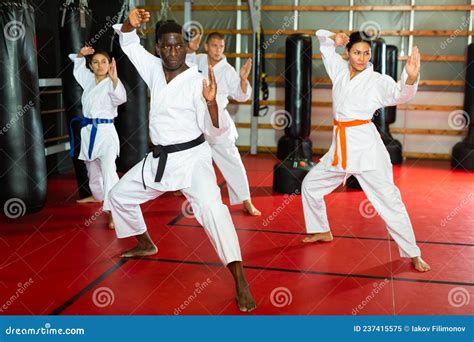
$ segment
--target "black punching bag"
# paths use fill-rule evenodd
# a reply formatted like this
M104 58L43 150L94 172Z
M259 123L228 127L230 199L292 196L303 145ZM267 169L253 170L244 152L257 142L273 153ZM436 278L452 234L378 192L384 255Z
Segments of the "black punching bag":
M43 131L39 108L39 89L35 39L35 29L34 10L27 0L23 0L0 1L0 20L1 24L0 45L0 143L0 180L2 212L9 218L16 218L41 209L45 204L47 188L47 178Z
M66 1L59 9L59 28L61 52L61 60L62 70L63 100L65 109L67 116L68 127L70 127L70 121L76 116L82 117L82 107L81 98L83 91L81 87L76 81L73 75L73 63L68 57L69 54L78 52L85 44L90 34L92 19L91 11L88 8L82 1ZM83 160L78 160L78 156L80 151L80 125L77 123L73 125L73 130L75 146L70 146L74 151L73 163L75 171L76 179L80 198L91 196L87 171Z
M112 45L112 54L116 60L118 76L124 85L127 92L127 102L118 107L118 116L114 121L120 141L120 156L117 160L117 169L122 172L126 172L137 163L142 160L148 151L148 111L147 86L138 73L133 65L120 47L118 35L114 34ZM125 0L118 16L118 23L125 21L131 8L128 0Z
M303 158L311 161L312 153L312 143L309 137L311 130L311 111L312 89L311 79L312 69L312 47L311 36L304 34L294 34L289 36L286 40L285 81L285 112L287 124L285 128L285 136L281 137L278 143L277 158L283 160L290 158Z
M454 168L469 170L474 170L474 43L471 43L468 47L467 60L467 64L465 80L464 112L456 112L455 115L450 117L454 121L453 124L458 126L459 120L468 124L468 132L467 136L463 141L456 144L453 148L452 153L451 166Z
M285 87L285 111L279 113L286 116L285 118L276 118L276 120L282 119L286 122L285 134L278 142L277 156L282 162L276 164L274 168L273 190L282 193L300 193L302 180L312 167L312 144L309 138L311 130L311 113L312 91L311 77L312 73L312 44L311 37L306 34L292 34L286 40Z

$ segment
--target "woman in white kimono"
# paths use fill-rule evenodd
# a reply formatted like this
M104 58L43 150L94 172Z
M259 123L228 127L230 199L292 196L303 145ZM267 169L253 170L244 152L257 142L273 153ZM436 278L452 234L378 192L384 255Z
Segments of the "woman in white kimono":
M421 257L421 252L417 245L409 217L398 190L393 181L392 167L389 155L375 126L371 120L376 110L382 107L392 106L409 101L416 93L419 79L420 65L420 56L417 47L413 47L413 53L408 59L401 77L401 82L397 83L389 76L374 72L371 62L371 40L361 32L354 32L349 37L343 33L335 34L325 30L317 30L316 35L319 40L322 57L326 70L333 83L333 99L334 131L332 144L329 151L304 179L302 186L303 207L307 233L312 235L304 239L306 243L320 241L328 242L333 240L327 217L324 196L330 193L351 175L356 177L367 197L384 221L391 236L398 245L401 257L410 258L417 271L424 272L429 271L430 267ZM346 46L348 61L344 60L336 51L336 46Z
M74 62L74 77L83 89L82 102L84 118L76 117L73 121L79 121L81 126L81 149L78 159L84 160L88 173L90 189L95 200L103 202L103 211L109 212L109 228L114 229L114 224L110 213L109 192L119 179L116 170L115 160L119 153L119 139L112 120L118 115L117 107L126 102L126 90L118 78L115 61L105 52L95 52L92 47L83 47L78 54L70 54L69 58ZM91 55L90 67L92 72L86 67L86 56Z

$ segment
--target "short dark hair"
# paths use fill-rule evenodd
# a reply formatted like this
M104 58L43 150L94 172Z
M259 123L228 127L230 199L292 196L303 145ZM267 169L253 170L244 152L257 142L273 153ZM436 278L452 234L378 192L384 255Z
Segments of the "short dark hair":
M96 50L90 57L90 61L91 63L94 57L94 56L98 55L102 55L106 57L109 63L111 63L111 57L109 53L103 50Z
M371 49L372 47L372 41L375 37L376 36L373 37L368 33L360 31L355 31L350 34L349 39L349 43L345 46L348 51L352 48L353 45L357 43L364 42L368 44Z
M171 20L167 20L165 21L159 21L156 25L157 29L155 33L155 42L158 44L164 34L171 33L183 34L183 30L182 26L175 21Z
M168 23L175 23L175 21L173 20L160 20L156 23L155 28L155 43L158 43L159 37L159 30L162 25Z
M213 32L211 33L207 36L206 43L210 43L208 42L212 39L218 39L223 40L225 39L224 35L220 34L222 33L217 32Z

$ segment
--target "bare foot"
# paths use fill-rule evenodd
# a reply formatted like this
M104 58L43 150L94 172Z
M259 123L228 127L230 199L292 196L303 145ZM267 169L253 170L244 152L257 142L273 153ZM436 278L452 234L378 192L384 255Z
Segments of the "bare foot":
M251 312L256 308L256 304L250 292L249 287L244 274L241 260L228 263L227 267L232 274L235 282L236 290L237 294L236 299L239 310L243 312Z
M260 216L261 214L261 212L257 209L255 207L250 200L245 200L243 203L244 207L244 211L245 211L251 215L252 216Z
M426 272L430 271L430 267L428 263L427 263L420 257L413 257L412 259L412 263L416 270L420 272Z
M77 200L76 199L76 203L80 204L91 203L98 203L102 202L96 199L92 196L90 196L88 197Z
M115 229L115 225L111 214L109 212L108 217L109 215L108 228L111 229Z
M319 241L324 242L331 242L333 239L333 237L330 231L322 233L316 233L303 239L302 242L305 243L310 243Z
M158 249L154 244L150 246L145 246L138 244L137 246L133 248L122 253L121 256L125 258L139 256L150 256L156 254L158 251Z
M250 312L256 309L256 304L251 294L247 283L246 282L238 286L236 299L238 307L241 312Z

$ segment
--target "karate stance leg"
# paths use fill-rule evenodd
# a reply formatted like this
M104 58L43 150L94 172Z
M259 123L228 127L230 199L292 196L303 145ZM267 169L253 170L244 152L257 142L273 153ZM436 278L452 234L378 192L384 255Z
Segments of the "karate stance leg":
M89 180L89 185L92 194L94 198L98 201L103 201L104 199L103 179L99 160L97 159L90 161L85 161L87 171Z
M116 234L118 238L124 238L132 236L136 237L138 243L136 247L123 253L121 257L143 256L157 254L157 249L148 234L147 229L140 206L141 204L159 197L164 193L148 187L144 189L143 184L133 179L134 174L141 171L142 161L129 170L112 189L109 194L110 206L115 226Z
M302 199L306 229L308 234L314 234L304 239L303 242L328 241L332 241L333 238L330 229L328 221L324 197L330 193L342 183L344 179L345 173L339 172L326 171L321 164L317 164L305 177L302 184Z
M110 190L118 183L119 179L116 169L115 159L115 155L108 154L99 159L100 163L100 167L103 181L103 190L104 194L103 199L103 207L104 211L110 211Z
M401 197L399 189L395 185L393 181L392 165L388 156L383 151L379 151L377 157L377 169L372 171L366 171L359 175L355 175L367 197L382 218L385 222L390 235L398 245L400 256L406 258L411 258L416 269L420 271L429 271L429 266L420 257L421 253L419 248L416 243L414 232L406 209Z
M231 206L242 202L246 211L253 216L257 216L261 214L260 211L255 208L251 201L250 191L246 171L239 152L235 144L230 143L219 143L211 145L213 159L223 176L227 184Z
M241 253L237 235L228 208L222 202L219 188L217 185L216 177L211 163L204 161L198 161L193 170L193 177L191 187L182 189L182 191L192 206L194 214L199 223L203 226L223 264L227 266L234 278L237 294L237 300L240 311L252 311L256 306L255 302L249 290L248 284L243 273Z

